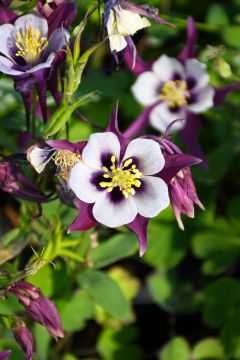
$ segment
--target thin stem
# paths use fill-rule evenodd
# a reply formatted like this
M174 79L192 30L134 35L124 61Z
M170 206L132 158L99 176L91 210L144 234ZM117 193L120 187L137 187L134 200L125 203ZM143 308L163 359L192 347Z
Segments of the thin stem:
M198 30L209 32L215 32L213 33L220 32L221 30L220 26L215 25L211 25L198 22L196 22L196 26ZM165 15L161 17L168 22L172 22L175 25L179 27L186 27L187 21L187 20L175 17Z

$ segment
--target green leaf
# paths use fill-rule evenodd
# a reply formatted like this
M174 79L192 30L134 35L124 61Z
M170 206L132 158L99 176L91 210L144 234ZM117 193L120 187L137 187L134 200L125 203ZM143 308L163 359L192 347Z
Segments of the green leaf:
M175 337L164 347L160 355L160 360L189 360L190 358L190 354L191 350L189 345L187 341L184 338L180 337Z
M91 255L91 259L93 263L93 267L97 269L111 264L119 260L133 255L137 252L138 248L138 242L135 235L130 233L121 233L123 234L118 234L107 240L106 242L102 243L96 248L92 251Z
M194 346L193 353L193 359L196 360L225 360L226 358L223 346L219 340L220 339L214 338L209 338L203 340L199 342Z
M238 25L231 25L229 26L223 27L222 34L223 39L226 43L228 45L239 49L240 45L240 39L239 35L240 31L240 26Z
M56 133L62 129L65 124L69 121L72 114L79 106L84 104L89 101L92 100L95 93L94 92L89 94L81 96L70 105L66 106L67 105L63 105L58 109L56 110L51 119L45 126L44 129L44 136L46 137L55 135Z
M203 317L206 324L214 328L219 326L224 323L231 313L235 305L239 302L240 298L240 283L232 278L223 278L213 281L205 290L205 297L206 301L203 310Z
M221 335L221 339L225 349L228 359L232 358L236 359L240 359L240 310L238 307L238 310L232 314L232 315L225 324L222 331Z
M45 265L34 275L26 278L26 281L28 281L37 287L41 289L45 296L50 297L52 296L53 292L54 283L53 282L53 271L51 267L51 265Z
M224 7L222 5L218 4L211 4L208 10L207 17L206 21L207 21L208 24L215 25L222 25L224 26L229 24L229 20Z
M35 342L36 352L39 358L42 359L46 359L48 358L50 342L51 342L51 337L47 329L41 325L36 323L35 324L34 332L35 338Z
M60 309L63 327L66 331L77 331L83 329L86 321L94 316L94 303L90 294L88 290L78 290L72 297L71 299L67 301L65 305L64 304L61 311Z
M16 229L11 230L0 238L0 265L11 259L20 253L27 244L28 242L28 238L25 233L24 235L20 228L16 228Z
M100 305L112 316L118 319L123 320L130 316L130 306L122 291L116 282L109 277L106 273L95 270L84 270L82 273L77 275L77 280L80 285L84 288L88 289L91 294L96 302Z

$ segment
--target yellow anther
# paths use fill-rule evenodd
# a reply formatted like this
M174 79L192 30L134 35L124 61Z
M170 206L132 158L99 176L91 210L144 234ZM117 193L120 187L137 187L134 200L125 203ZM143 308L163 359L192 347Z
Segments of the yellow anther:
M58 175L64 179L64 180L68 180L69 174L69 172L74 165L79 162L81 157L80 154L74 153L68 150L60 149L61 150L57 150L56 154L53 159L56 166L60 171Z
M28 65L36 65L45 48L48 46L48 42L46 37L41 37L39 29L35 29L30 26L25 29L26 30L16 32L17 37L16 46L18 50L16 54L17 57L22 57Z
M170 108L178 107L182 106L187 105L187 100L190 96L189 92L187 88L187 84L186 81L182 80L178 80L174 81L172 80L167 82L162 86L160 94L160 99L165 100Z
M129 159L125 161L122 167L116 167L116 158L113 154L111 157L111 162L112 164L109 170L106 166L102 168L105 173L103 177L111 181L100 181L99 186L103 188L107 188L107 191L110 192L115 188L119 188L126 199L130 195L135 195L135 191L134 187L138 188L141 186L141 182L138 179L142 177L142 173L135 167L137 166L133 164L129 169L124 169L133 163L133 159Z

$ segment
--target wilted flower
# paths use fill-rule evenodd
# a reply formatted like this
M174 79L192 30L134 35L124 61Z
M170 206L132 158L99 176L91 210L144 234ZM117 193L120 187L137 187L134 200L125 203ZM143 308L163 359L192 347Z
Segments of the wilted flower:
M63 332L61 320L58 312L54 304L47 298L41 293L40 289L27 282L23 281L19 281L7 287L6 291L14 294L18 297L19 301L25 308L30 317L35 321L40 324L47 328L50 333L56 340L63 337Z
M32 99L31 94L34 84L36 84L40 104L44 119L47 120L46 99L46 81L49 76L49 71L55 59L57 53L63 49L66 41L69 37L69 33L61 28L57 28L49 37L48 24L47 19L36 13L20 16L13 24L5 24L0 27L0 34L1 38L0 49L0 71L13 77L15 81L15 87L22 95L24 100L27 113L30 111Z
M145 63L140 57L136 57L135 66L132 70L132 65L133 59L130 47L125 51L125 61L129 69L139 76L132 88L133 93L137 100L146 107L137 120L130 126L126 132L126 136L131 136L142 130L147 126L149 122L157 129L163 132L174 119L181 118L186 118L185 123L176 122L173 128L175 130L180 130L181 135L192 154L202 158L204 157L198 142L198 136L201 126L201 119L199 114L214 106L219 105L226 95L230 92L240 87L240 83L235 83L225 87L217 89L212 87L209 83L209 76L205 65L196 59L195 46L197 34L195 24L192 18L188 19L187 39L186 44L177 59L163 55L156 61L152 63Z
M12 325L12 330L15 338L17 342L21 347L26 354L26 360L30 360L32 359L33 349L33 337L31 333L24 322L21 320L16 320Z
M2 191L10 193L13 196L22 199L35 202L40 202L38 203L49 201L49 198L41 193L38 187L29 179L23 174L19 166L10 162L6 161L0 161L0 188Z
M153 8L147 5L137 5L128 1L124 0L104 0L104 6L103 27L107 29L109 37L111 51L119 52L124 49L129 42L133 47L133 44L130 39L130 36L134 35L138 30L142 29L151 25L147 19L140 16L141 15L148 17L161 24L170 25L162 19L158 17L158 9Z

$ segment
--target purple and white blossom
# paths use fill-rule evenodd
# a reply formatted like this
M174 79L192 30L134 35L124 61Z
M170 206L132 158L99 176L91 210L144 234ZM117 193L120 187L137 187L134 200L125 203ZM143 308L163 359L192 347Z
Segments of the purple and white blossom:
M158 16L158 9L151 7L147 5L137 5L128 1L124 0L104 0L103 28L107 28L109 38L110 46L112 52L117 52L122 51L130 43L133 53L135 52L135 47L130 37L140 30L151 25L146 16L161 24L171 25L165 21Z
M213 106L214 94L214 89L209 83L209 76L207 72L206 65L195 59L189 59L183 64L175 58L170 58L163 54L152 66L151 71L147 71L139 75L135 83L132 87L132 91L138 102L145 106L156 104L149 116L151 125L158 130L164 133L169 124L174 120L178 118L186 118L188 113L192 113L197 114L205 111ZM179 130L184 127L184 122L176 122L173 127L173 130Z

